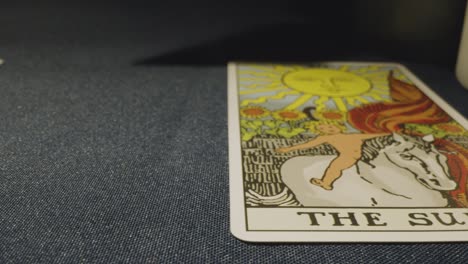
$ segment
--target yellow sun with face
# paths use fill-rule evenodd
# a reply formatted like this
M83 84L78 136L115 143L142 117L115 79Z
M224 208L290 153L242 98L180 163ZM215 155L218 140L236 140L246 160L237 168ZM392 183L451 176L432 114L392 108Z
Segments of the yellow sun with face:
M346 112L357 106L375 102L390 101L390 93L387 80L390 68L388 65L374 65L366 64L359 66L344 63L338 64L329 63L317 66L287 65L269 65L247 64L241 65L238 71L239 75L241 106L247 106L253 104L261 104L278 102L286 106L280 108L288 110L300 110L307 106L315 106L318 111L334 108L338 111ZM394 70L394 76L405 81L409 82L405 76L396 69L390 69Z

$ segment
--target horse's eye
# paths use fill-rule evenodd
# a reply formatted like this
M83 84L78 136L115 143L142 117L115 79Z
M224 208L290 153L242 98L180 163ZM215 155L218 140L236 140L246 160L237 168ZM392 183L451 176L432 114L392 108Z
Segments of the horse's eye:
M400 157L406 160L410 160L413 159L413 156L409 154L402 153L401 155L400 153Z

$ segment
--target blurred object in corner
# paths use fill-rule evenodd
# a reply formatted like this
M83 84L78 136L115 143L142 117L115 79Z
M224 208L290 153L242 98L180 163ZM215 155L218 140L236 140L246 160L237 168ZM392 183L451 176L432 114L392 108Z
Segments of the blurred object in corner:
M456 65L456 74L457 78L462 85L466 88L468 89L468 8L467 6L465 13L465 17L459 49L458 57Z

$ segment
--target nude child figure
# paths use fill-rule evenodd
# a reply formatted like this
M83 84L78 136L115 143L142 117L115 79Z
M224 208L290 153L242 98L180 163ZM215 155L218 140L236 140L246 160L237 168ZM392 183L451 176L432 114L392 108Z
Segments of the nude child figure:
M308 149L327 143L334 147L338 151L338 156L333 160L332 160L321 179L313 178L309 181L313 184L321 187L326 190L333 190L333 184L337 179L341 177L343 170L352 167L361 158L362 154L361 150L365 139L390 135L390 133L368 134L359 134L355 133L351 134L346 134L342 132L339 126L332 124L320 124L316 127L322 135L321 135L316 138L307 142L289 147L279 148L275 150L279 153L286 153L295 150Z

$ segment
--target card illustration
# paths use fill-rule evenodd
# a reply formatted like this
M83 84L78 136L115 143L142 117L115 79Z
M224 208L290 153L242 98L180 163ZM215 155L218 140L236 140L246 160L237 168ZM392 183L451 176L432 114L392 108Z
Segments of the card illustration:
M430 208L459 209L467 211L468 133L465 120L456 120L416 85L405 69L396 64L350 63L317 63L306 65L252 64L235 64L236 91L238 103L240 158L242 175L231 175L231 177L242 177L242 199L245 216L245 231L261 230L265 231L314 230L308 222L307 228L280 224L281 228L265 227L261 221L253 220L256 210L267 209L276 214L282 208L294 209L309 208L378 208L399 209ZM314 217L309 219L314 224Z

